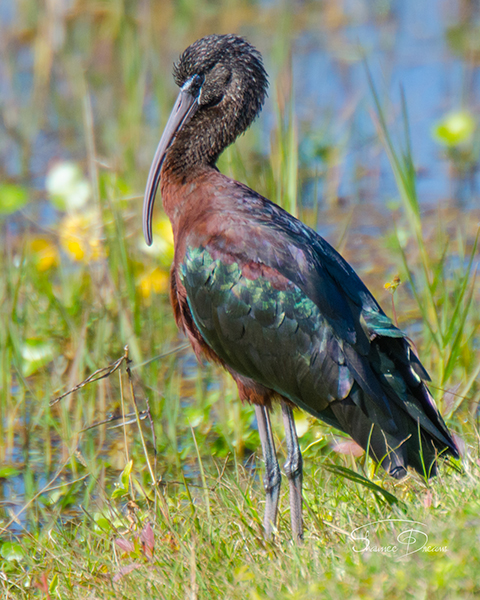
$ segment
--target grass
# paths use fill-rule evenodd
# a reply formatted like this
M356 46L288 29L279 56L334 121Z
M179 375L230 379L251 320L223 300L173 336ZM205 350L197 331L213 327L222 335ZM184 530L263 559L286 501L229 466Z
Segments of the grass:
M84 520L59 521L55 514L45 523L43 532L26 535L20 544L9 551L18 555L4 564L3 597L26 598L49 591L51 597L70 598L201 597L250 598L335 598L347 596L357 598L475 597L479 586L476 563L479 559L477 545L472 545L472 530L478 531L479 492L473 476L452 472L444 473L427 489L421 481L412 479L394 489L390 480L382 483L402 500L402 505L389 506L362 486L339 478L308 460L305 488L307 534L304 546L296 547L289 540L288 511L282 506L276 543L265 543L261 532L262 492L241 463L235 465L236 472L222 472L222 465L205 470L205 485L198 487L173 482L164 489L168 510L168 520L137 497L137 508L123 512L118 503L106 500L103 518L86 511ZM427 549L403 558L393 553L355 553L352 549L362 550L364 542L352 542L348 534L362 524L385 519L408 519L420 522L428 537ZM406 550L397 540L400 528L392 532L388 524L378 523L372 532L375 544L384 546L396 544L403 556Z
M451 205L425 211L419 203L405 101L400 139L372 83L373 119L395 175L399 199L381 227L383 237L357 247L356 223L374 220L374 207L358 204L344 211L334 193L327 207L304 207L299 191L308 176L327 181L329 174L301 164L297 147L302 128L295 119L288 54L278 41L286 65L272 84L274 124L268 157L258 153L260 128L255 126L222 156L220 168L282 204L315 227L319 218L330 222L347 258L363 268L361 274L386 308L392 299L401 326L408 331L433 379L432 389L441 409L465 448L461 464L445 463L438 477L427 483L414 475L398 483L377 470L368 457L353 458L338 433L305 416L296 414L305 466L305 545L291 544L287 492L284 484L277 535L273 544L262 539L263 512L262 465L252 409L239 403L232 379L209 364L197 365L183 338L178 337L166 291L172 249L165 219L156 222L154 254L146 254L139 227L140 191L159 129L143 125L143 112L165 119L172 93L168 62L159 64L158 39L164 56L188 43L198 6L186 1L167 18L186 39L185 44L158 35L166 23L153 18L161 3L136 21L124 6L99 7L91 2L55 22L65 29L67 44L54 54L47 11L34 2L24 2L20 14L23 29L9 29L8 47L17 48L30 39L37 39L32 88L24 90L13 132L21 150L22 175L0 190L21 212L8 217L4 201L0 288L0 552L0 589L4 598L345 598L474 598L480 593L480 579L477 575L480 495L477 408L479 400L478 287L474 276L478 261L476 213L467 214ZM51 106L71 155L85 157L63 198L25 186L36 130L52 125L46 106ZM394 526L387 519L420 521L430 549L402 557L412 527ZM378 547L399 546L395 552L355 552L351 532L370 523L369 537ZM280 462L285 458L281 416L272 415ZM52 404L53 400L100 370L105 376ZM250 9L239 1L234 30L251 20ZM89 199L78 210L71 202L85 184L90 187ZM382 285L398 273L404 283L385 292ZM7 60L12 72L21 68L13 53ZM128 426L113 417L130 412ZM279 17L282 36L291 22Z

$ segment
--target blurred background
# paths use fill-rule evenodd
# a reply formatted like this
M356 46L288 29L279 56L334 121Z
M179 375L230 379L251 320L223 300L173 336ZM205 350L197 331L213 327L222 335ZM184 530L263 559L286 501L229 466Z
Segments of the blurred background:
M105 486L141 448L136 429L85 428L120 413L133 400L125 376L118 373L87 386L50 407L48 402L122 356L128 343L137 401L149 399L157 437L158 475L198 477L196 443L202 455L222 459L234 456L248 466L259 441L252 409L239 403L233 383L212 365L198 365L173 323L167 292L169 266L173 255L171 230L157 201L153 248L146 248L141 231L142 196L152 156L176 95L171 66L189 44L208 33L236 33L246 37L262 53L270 80L269 97L259 120L221 157L219 168L292 211L330 241L351 262L390 315L396 310L400 324L414 341L433 380L432 389L444 414L460 429L476 422L479 391L478 293L472 274L478 264L476 241L479 217L480 3L476 0L336 0L284 2L265 0L138 0L0 0L0 466L0 511L6 518L36 495L62 464L57 491L42 495L44 510L66 510L101 496ZM311 454L332 454L340 447L336 434L300 413L297 417L303 450ZM94 476L70 486L86 470Z

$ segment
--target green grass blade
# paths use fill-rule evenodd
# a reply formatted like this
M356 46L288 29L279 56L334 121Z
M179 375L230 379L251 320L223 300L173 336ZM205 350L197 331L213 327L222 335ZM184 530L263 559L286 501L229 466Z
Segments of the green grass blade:
M390 505L401 504L401 501L394 495L389 492L366 477L346 467L333 464L324 463L323 468L332 473L346 479L361 485L379 495Z

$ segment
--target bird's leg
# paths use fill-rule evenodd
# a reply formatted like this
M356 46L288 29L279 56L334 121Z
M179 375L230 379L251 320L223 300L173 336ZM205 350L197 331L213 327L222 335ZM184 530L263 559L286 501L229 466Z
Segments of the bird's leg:
M264 523L265 537L269 540L272 536L272 530L276 523L279 496L281 481L281 474L276 455L275 448L269 414L267 407L260 405L255 405L255 411L265 464L265 470L264 485L266 493L266 504L264 518Z
M281 405L286 436L287 452L287 460L284 466L285 473L289 482L291 523L294 539L298 542L303 539L302 498L303 461L296 431L292 408L282 400Z

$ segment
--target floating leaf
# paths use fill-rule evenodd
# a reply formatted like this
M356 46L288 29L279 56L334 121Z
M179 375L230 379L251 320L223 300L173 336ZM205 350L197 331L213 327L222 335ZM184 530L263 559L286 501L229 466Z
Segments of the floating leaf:
M9 466L3 466L1 467L0 468L0 479L7 479L15 477L21 472L17 469L13 467Z
M18 561L23 560L24 556L24 552L22 546L15 542L5 542L1 547L0 554L5 560L10 561Z
M2 183L4 184L0 184L0 214L8 215L15 212L23 207L28 202L28 195L25 188L12 184Z
M466 142L470 140L474 132L476 125L475 120L469 112L465 111L457 111L446 115L433 126L433 137L440 143L449 147L453 147Z

